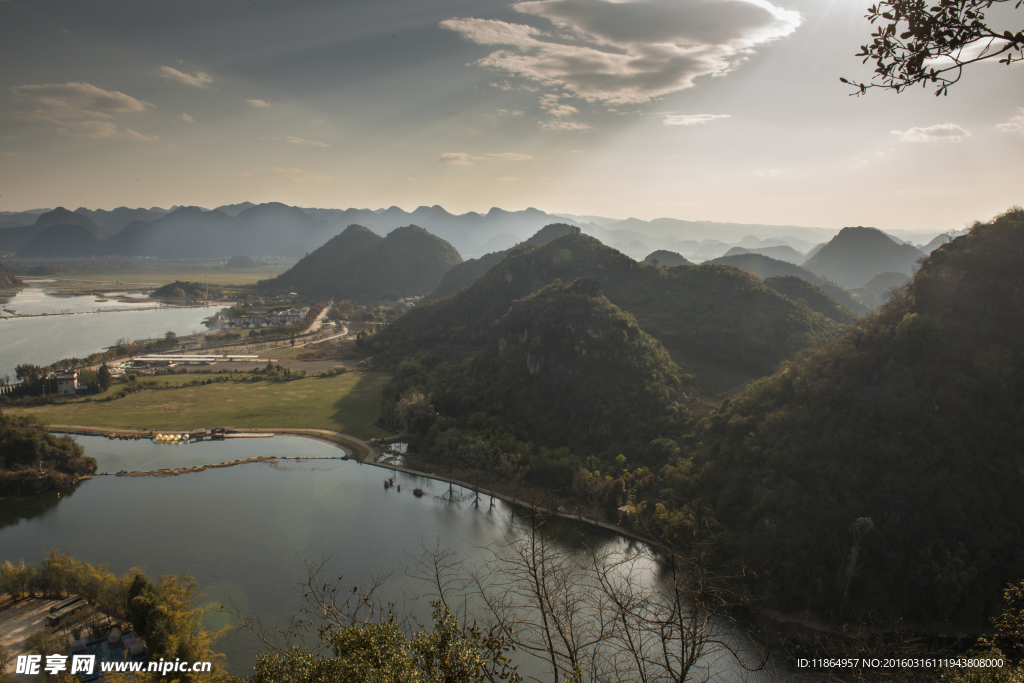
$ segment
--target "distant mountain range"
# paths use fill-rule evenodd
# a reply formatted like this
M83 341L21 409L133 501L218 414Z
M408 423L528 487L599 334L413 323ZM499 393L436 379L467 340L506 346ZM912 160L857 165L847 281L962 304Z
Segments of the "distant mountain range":
M417 225L450 243L466 258L477 258L509 248L526 240L547 224L563 223L582 228L583 232L638 260L659 249L675 252L694 263L717 258L737 247L800 264L807 253L836 234L834 230L804 226L721 223L662 218L649 221L547 213L533 208L513 212L494 207L486 213L451 214L440 206L422 206L409 213L395 206L387 209L327 209L244 202L207 209L199 207L143 208L120 207L111 211L79 208L72 212L62 207L21 212L0 212L0 254L16 254L45 228L61 224L85 226L100 243L78 257L103 256L174 258L222 258L240 254L252 256L299 257L318 248L351 224L361 224L382 237L399 226ZM893 239L899 243L908 235L923 241L926 236L894 230ZM46 253L45 245L38 245L30 252L42 257L59 255Z

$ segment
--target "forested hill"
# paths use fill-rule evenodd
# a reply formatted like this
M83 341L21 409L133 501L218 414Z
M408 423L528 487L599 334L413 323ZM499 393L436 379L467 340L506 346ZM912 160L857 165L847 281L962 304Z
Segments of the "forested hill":
M912 273L917 261L926 255L912 245L899 243L882 231L866 227L847 227L802 264L805 269L844 287L860 287L880 273L893 272Z
M500 438L532 443L530 447L505 445L514 452L536 455L533 444L549 449L571 448L573 453L591 454L611 459L624 450L642 459L647 443L682 427L686 404L693 397L692 378L681 373L661 344L639 328L635 319L602 296L595 279L583 278L571 283L555 282L516 302L485 333L482 348L459 363L447 363L431 368L411 359L400 363L385 394L385 402L397 402L402 396L418 391L430 396L437 411L461 426L484 426ZM549 469L554 476L572 475L573 461L563 468L541 456L530 461L533 470Z
M760 588L777 605L810 610L822 618L901 617L984 626L982 618L1008 580L1024 577L1024 332L1024 210L1017 208L933 251L900 295L840 336L779 369L709 417L690 446L705 473L699 483L723 528L722 548L730 557L744 557L760 570Z
M478 258L467 260L455 266L446 274L437 288L426 297L429 300L442 298L455 293L464 287L470 286L495 265L508 256L510 249L486 254ZM546 226L517 246L532 245L541 245L578 229L566 224L558 223Z
M609 301L635 317L641 328L663 343L669 351L758 374L770 372L782 359L839 333L842 326L776 293L754 277L732 268L717 266L670 268L645 266L589 236L570 233L539 247L518 247L471 286L450 297L415 308L375 337L370 348L380 362L396 362L424 351L441 358L458 358L481 347L492 322L502 319L515 300L528 296L557 279L568 281L591 276Z
M878 304L869 306L853 296L850 291L824 278L794 264L757 253L748 253L721 257L705 263L709 264L733 266L764 280L780 276L790 276L799 278L819 288L841 305L858 314L872 313Z
M302 259L291 269L276 278L261 282L259 288L271 291L294 291L308 295L332 296L358 300L392 300L404 296L423 295L435 288L447 272L462 261L461 256L449 243L416 226L397 228L382 239L362 226L351 225L342 233Z
M341 290L345 281L351 277L350 265L354 263L370 249L383 239L363 226L353 224L319 248L303 257L289 270L274 278L259 282L260 289L280 291L296 291L304 293L321 293Z
M836 322L843 324L853 324L859 316L820 288L796 276L779 275L764 280L764 284L793 301L801 301L813 310Z

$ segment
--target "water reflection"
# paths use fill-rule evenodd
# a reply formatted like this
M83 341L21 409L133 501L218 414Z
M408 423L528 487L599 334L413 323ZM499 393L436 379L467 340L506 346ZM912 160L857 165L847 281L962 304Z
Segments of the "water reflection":
M345 585L365 584L371 577L390 575L380 597L426 624L431 610L422 598L425 584L405 572L424 547L451 547L465 566L482 566L494 556L491 550L504 539L522 538L530 516L499 501L492 507L486 496L454 503L443 500L448 484L403 473L393 473L401 486L385 490L382 483L392 472L351 460L286 461L279 466L251 464L171 477L98 477L83 483L72 495L54 492L29 498L0 501L0 560L40 561L51 547L70 552L80 560L108 564L116 574L143 565L151 574L191 572L200 583L208 604L232 604L243 613L260 614L266 624L285 624L304 604L294 585L305 578L305 562L326 560L325 577L344 576ZM203 454L209 462L234 460L262 453L310 457L342 452L330 444L293 437L213 442ZM122 468L123 463L162 463L192 456L191 445L154 451L144 442L113 442L97 437L79 437L89 455L97 458L101 469ZM581 558L591 549L636 552L636 543L573 521L559 522L546 530L547 541ZM218 644L238 675L249 671L258 649L255 639L237 629ZM213 628L230 621L224 614L211 613L206 626ZM427 492L421 499L411 493L416 487Z
M0 500L0 531L8 526L16 525L25 520L32 520L44 516L58 506L61 502L69 499L78 489L81 484L57 491L48 491L40 494L12 497Z

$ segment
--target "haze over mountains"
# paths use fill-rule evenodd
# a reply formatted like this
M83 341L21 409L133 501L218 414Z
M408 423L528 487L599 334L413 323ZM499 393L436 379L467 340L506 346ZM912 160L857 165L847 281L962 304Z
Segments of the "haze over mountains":
M836 235L834 230L803 226L719 223L662 218L649 221L547 213L533 208L513 212L494 207L486 213L451 214L439 206L422 206L409 213L395 206L387 209L328 209L296 207L278 203L256 204L245 202L208 209L197 207L118 208L111 211L81 208L71 211L64 208L0 214L0 254L15 254L49 227L63 224L84 226L100 242L88 251L84 242L79 256L110 256L168 258L224 257L234 255L299 257L319 247L352 224L363 225L382 237L399 226L416 225L452 244L464 258L475 258L511 247L528 239L544 226L557 222L571 225L638 260L659 249L675 252L694 263L720 257L736 247L794 263L801 263L812 249ZM896 243L909 236L924 245L933 235L897 232ZM39 246L29 251L34 257L52 256ZM43 246L56 235L52 234L39 243ZM934 239L925 249L934 248Z

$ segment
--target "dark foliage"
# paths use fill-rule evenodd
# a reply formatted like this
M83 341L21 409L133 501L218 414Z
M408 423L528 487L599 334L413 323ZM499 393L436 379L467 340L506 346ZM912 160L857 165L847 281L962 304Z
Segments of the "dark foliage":
M792 300L803 302L812 310L840 324L852 324L859 316L847 307L840 304L831 296L818 287L802 279L792 276L775 276L764 281L765 285Z
M97 465L95 459L86 457L83 448L68 436L57 437L52 435L41 425L29 417L17 417L0 413L0 496L21 495L70 486L81 476L94 473Z
M985 12L993 6L1012 3L1018 10L1022 5L1020 0L883 0L870 7L866 16L872 24L880 22L871 43L863 46L857 56L876 63L875 74L870 84L856 83L844 78L840 81L856 87L855 95L862 95L870 88L882 88L899 92L918 83L925 87L930 84L936 87L935 96L948 94L948 88L960 79L964 67L970 64L999 57L999 62L1008 65L1024 58L1024 31L1000 30L987 23ZM986 48L979 53L972 52L969 48L977 45Z
M495 265L506 258L512 250L508 249L501 251L490 253L475 259L470 259L458 264L446 273L441 282L426 298L430 300L442 298L455 293L465 287L471 286L475 282ZM547 225L532 236L517 246L546 244L552 240L578 230L572 226L559 223Z
M979 624L1003 585L1024 573L1024 366L1024 210L1016 208L931 253L902 295L892 298L880 312L757 383L709 417L692 441L705 472L700 480L725 528L723 549L761 566L760 587L776 604L810 609L824 617L889 616Z
M276 278L258 283L261 289L272 292L293 290L306 295L329 296L358 301L392 300L405 296L423 295L435 288L447 272L463 259L449 243L416 226L396 228L383 239L362 226L351 225L342 233L302 259L291 269Z
M635 317L640 327L671 351L760 374L770 372L778 362L838 333L841 326L777 294L753 277L735 269L719 266L699 266L688 268L649 268L585 235L568 234L540 247L518 247L471 287L445 299L418 306L376 336L366 348L387 365L426 351L437 360L457 360L478 350L485 343L491 323L504 317L515 300L528 296L557 279L569 281L582 277L592 278L609 301Z

